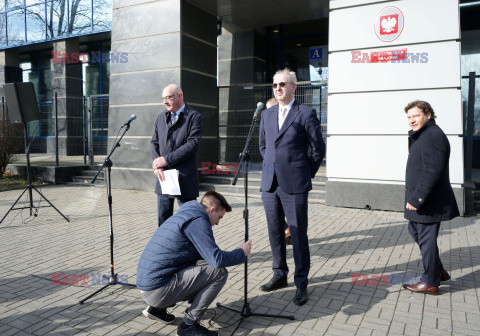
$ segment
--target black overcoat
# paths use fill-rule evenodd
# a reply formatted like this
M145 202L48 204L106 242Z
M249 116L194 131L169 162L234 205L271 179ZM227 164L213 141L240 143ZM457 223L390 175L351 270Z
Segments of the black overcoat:
M404 217L409 220L421 223L431 223L449 220L460 215L456 200L449 179L449 168L450 146L449 142L445 134L435 122L435 120L430 119L419 131L409 131L409 153L406 170L406 178L405 205L407 202L419 210L407 210L405 207L405 213Z
M151 155L152 161L163 155L168 164L164 169L177 169L179 172L179 183L182 198L197 198L199 194L198 161L198 149L203 127L203 122L202 115L185 103L185 109L180 114L177 121L172 126L170 123L170 112L164 111L159 114L155 123L155 129L151 141ZM156 177L155 193L161 194L161 187Z

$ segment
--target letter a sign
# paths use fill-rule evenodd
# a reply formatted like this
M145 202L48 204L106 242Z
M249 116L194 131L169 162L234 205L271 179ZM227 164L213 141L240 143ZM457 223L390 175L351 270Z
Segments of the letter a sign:
M310 51L310 62L321 62L322 60L322 48L311 48Z

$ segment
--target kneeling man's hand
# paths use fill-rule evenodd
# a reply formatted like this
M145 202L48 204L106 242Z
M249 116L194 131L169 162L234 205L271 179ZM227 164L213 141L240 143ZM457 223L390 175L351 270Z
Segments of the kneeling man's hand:
M244 251L245 255L248 256L250 254L251 250L252 243L250 239L249 241L245 242L243 242L240 246Z

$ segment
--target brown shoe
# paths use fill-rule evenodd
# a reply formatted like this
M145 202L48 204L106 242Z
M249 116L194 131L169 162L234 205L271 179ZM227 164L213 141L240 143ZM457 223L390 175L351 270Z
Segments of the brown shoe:
M421 281L414 284L403 284L402 287L413 292L418 293L432 294L434 295L439 294L439 287L435 286L430 286L425 283Z
M448 272L444 269L442 268L440 271L440 281L447 281L451 279L451 277Z
M286 244L288 245L292 245L293 243L292 239L289 235L289 237L285 237Z

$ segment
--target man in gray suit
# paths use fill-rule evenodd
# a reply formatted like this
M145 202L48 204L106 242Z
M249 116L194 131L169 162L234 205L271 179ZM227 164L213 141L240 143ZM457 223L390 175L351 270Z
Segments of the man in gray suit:
M179 206L188 201L195 200L199 196L198 163L198 148L203 126L202 115L184 102L183 92L180 87L174 84L170 84L162 91L162 98L166 107L166 111L161 112L157 118L151 142L151 157L153 161L152 165L155 174L160 180L164 181L164 171L168 169L177 169L179 173L179 182L181 195L175 196L163 194L157 178L155 190L157 195L158 215L158 227L173 214L174 201L176 197Z

